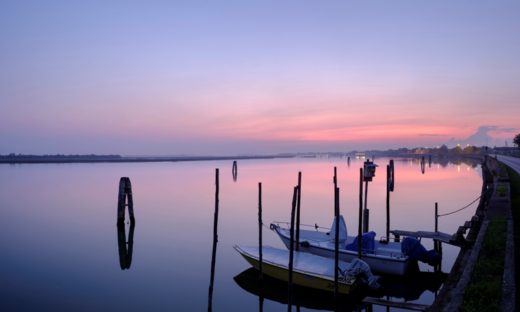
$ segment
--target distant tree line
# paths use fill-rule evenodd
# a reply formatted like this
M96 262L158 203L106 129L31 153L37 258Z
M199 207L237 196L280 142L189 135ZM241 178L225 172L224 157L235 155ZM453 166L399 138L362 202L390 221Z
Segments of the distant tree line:
M121 159L122 157L119 155L97 155L93 154L83 155L73 155L57 154L51 155L47 154L43 155L19 154L12 153L5 155L0 155L0 161L5 162L53 162L82 161L86 162L90 161L113 160Z

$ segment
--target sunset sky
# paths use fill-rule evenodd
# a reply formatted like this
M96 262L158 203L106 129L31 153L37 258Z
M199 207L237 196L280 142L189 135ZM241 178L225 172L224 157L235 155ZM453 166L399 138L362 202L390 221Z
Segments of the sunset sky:
M85 153L136 155L235 154L321 151L348 151L356 149L432 146L472 139L478 144L502 145L520 131L520 1L239 1L6 1L0 2L0 153L66 154Z

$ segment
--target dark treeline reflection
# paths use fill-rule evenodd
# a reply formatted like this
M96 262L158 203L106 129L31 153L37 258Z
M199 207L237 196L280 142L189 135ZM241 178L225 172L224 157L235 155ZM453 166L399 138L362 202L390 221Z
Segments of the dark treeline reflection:
M118 246L119 254L119 259L121 270L130 269L131 264L132 260L133 246L133 240L135 227L135 223L131 222L129 227L128 242L126 239L126 228L124 223L117 223Z
M481 164L482 160L478 159L459 157L461 158L453 157L432 157L431 159L425 158L424 162L421 158L395 158L396 162L406 163L411 161L421 167L421 171L423 166L426 167L427 162L429 169L433 165L437 164L444 168L448 167L450 165L466 165L470 167L475 168Z

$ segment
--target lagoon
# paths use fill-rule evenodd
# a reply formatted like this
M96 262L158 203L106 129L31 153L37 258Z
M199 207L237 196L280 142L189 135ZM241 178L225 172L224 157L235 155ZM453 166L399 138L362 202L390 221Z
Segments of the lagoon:
M242 289L232 278L250 267L231 247L236 244L252 245L258 242L257 208L258 182L263 182L263 223L289 220L293 187L297 182L298 171L302 171L302 223L330 227L333 215L333 167L337 167L340 192L340 209L345 218L349 232L357 231L358 179L362 161L353 159L348 166L346 158L310 158L256 159L238 161L238 177L235 182L232 176L232 160L159 163L34 164L0 165L0 311L52 311L63 310L86 311L207 311L213 228L215 168L220 168L220 200L215 281L212 305L213 311L233 311L258 310L258 297ZM480 164L471 163L433 162L422 174L419 162L413 159L395 159L395 190L391 195L391 228L407 230L434 230L434 203L439 202L439 213L445 213L462 207L479 197L482 183ZM133 252L129 268L122 270L119 259L117 221L117 200L119 179L122 175L129 177L132 183L136 224L133 235ZM390 159L380 158L374 161L379 166L368 190L368 207L370 211L370 229L376 231L379 237L384 235L386 222L385 201L386 165ZM470 219L476 208L477 202L466 210L439 219L439 231L453 234L461 224ZM444 245L443 269L448 272L460 249ZM274 233L264 227L263 244L283 248L283 244ZM266 298L263 311L287 311L286 305ZM415 302L428 304L433 301L434 293L426 291ZM433 248L430 242L424 241L427 248ZM424 271L433 269L421 266Z

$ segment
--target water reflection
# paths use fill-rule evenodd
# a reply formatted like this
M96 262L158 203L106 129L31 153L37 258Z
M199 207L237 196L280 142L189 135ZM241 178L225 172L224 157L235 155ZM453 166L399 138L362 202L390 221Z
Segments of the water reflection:
M117 223L118 246L119 254L119 259L121 270L130 269L131 264L132 260L133 246L133 240L135 227L135 223L131 221L129 229L128 242L126 239L125 223Z
M340 295L338 302L338 306L335 306L335 301L333 292L324 291L293 285L292 294L292 305L311 309L328 310L334 310L337 308L343 311L352 311L360 309L362 297L358 296L344 295ZM253 268L249 268L234 277L235 282L244 290L258 297L262 300L264 298L283 304L288 304L288 283L280 280L264 275L262 280L259 279L259 271Z
M413 301L419 299L424 292L429 291L433 293L436 293L444 282L448 274L441 272L415 272L414 274L403 276L392 276L390 275L381 277L378 281L382 288L376 292L370 294L371 296L378 297L390 297L402 299L406 301Z
M385 298L390 306L392 302L403 300L407 302L419 299L424 292L429 291L433 293L437 292L447 277L447 273L422 272L418 272L408 276L384 276L379 279L381 288L376 291L364 292L362 291L355 294L347 295L340 295L336 305L333 293L294 285L292 296L292 301L295 306L312 309L336 311L358 311L362 309L370 310L372 305L363 302L367 295L373 298ZM261 280L259 271L254 268L249 268L234 277L234 281L244 290L258 297L261 303L264 298L283 304L288 304L288 297L287 293L288 289L287 283L265 275ZM380 304L384 305L385 301L381 299Z

